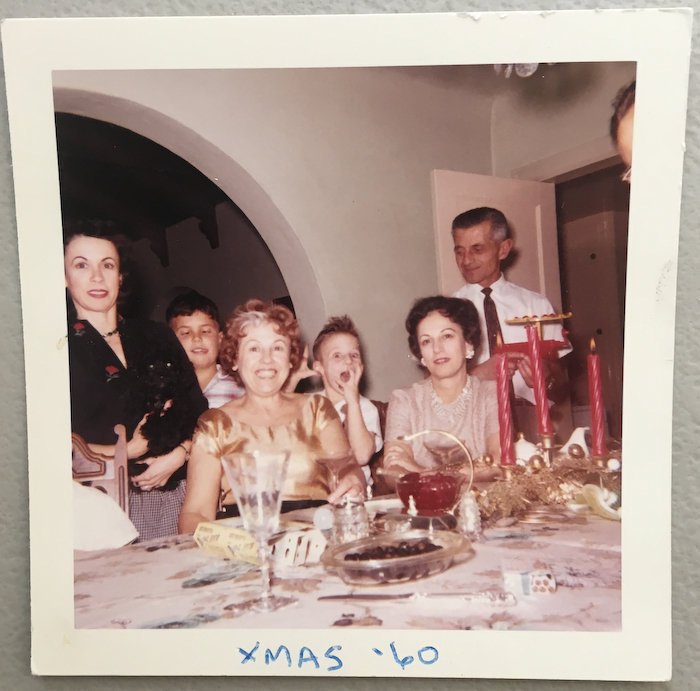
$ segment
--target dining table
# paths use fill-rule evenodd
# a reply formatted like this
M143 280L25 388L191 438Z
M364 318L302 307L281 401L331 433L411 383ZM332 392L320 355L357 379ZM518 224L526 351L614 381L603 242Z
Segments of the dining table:
M444 571L424 578L385 585L355 585L344 582L335 570L329 570L317 559L298 565L275 563L272 578L272 593L295 598L295 603L271 612L261 612L241 605L260 594L260 570L253 562L210 554L201 549L191 535L177 535L107 550L74 552L74 609L76 629L181 629L185 628L320 629L335 627L374 627L392 629L584 631L621 631L621 522L599 517L592 512L575 514L564 510L538 518L485 528L464 555ZM313 529L310 516L298 515L296 521L308 520Z

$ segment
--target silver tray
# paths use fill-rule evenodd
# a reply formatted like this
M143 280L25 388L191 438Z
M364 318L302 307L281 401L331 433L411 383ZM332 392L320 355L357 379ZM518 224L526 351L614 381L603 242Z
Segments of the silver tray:
M446 570L458 559L462 561L474 557L474 551L469 541L459 533L444 531L431 532L423 530L412 530L396 534L384 534L355 541L326 550L321 560L325 567L336 572L346 583L356 585L371 585L394 584L417 580L431 576ZM411 544L427 539L442 549L416 555L359 561L345 560L344 556L350 553L379 547L396 546L403 542Z

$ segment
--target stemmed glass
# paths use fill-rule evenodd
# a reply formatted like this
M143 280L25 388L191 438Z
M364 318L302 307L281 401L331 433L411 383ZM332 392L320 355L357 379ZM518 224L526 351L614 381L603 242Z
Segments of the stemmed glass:
M461 465L469 462L469 456L465 456L463 446L454 441L442 432L438 431L425 431L424 436L423 445L430 454L437 464L437 468L441 467Z
M222 458L223 468L236 499L245 528L256 540L261 567L261 593L259 598L242 604L240 608L251 608L264 612L269 612L298 601L294 598L274 596L271 593L270 574L271 551L269 541L279 526L282 491L289 460L289 451L269 452L257 451L229 454Z
M315 459L318 464L326 471L329 482L329 494L331 494L337 489L339 482L339 477L340 471L354 460L352 454L345 451L340 452L331 453Z

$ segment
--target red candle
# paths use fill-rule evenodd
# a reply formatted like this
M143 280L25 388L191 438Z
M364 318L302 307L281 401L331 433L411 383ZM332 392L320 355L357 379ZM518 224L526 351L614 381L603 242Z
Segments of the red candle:
M596 457L604 457L607 453L605 430L605 411L602 393L602 381L600 365L600 357L596 352L595 340L591 338L590 345L590 353L587 358L589 401L591 412L592 455Z
M515 456L513 442L513 428L511 411L510 392L510 378L507 363L507 354L500 354L496 356L497 360L496 370L499 426L499 436L501 452L501 465L515 465Z
M526 324L526 329L528 341L528 349L532 372L533 386L538 423L538 432L540 436L553 436L553 429L549 412L549 401L547 397L547 392L544 371L544 367L541 352L541 341L537 328L535 324Z

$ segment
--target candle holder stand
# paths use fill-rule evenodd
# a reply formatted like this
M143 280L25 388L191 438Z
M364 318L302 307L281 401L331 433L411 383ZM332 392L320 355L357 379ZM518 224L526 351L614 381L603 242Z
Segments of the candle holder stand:
M607 456L597 456L591 455L590 458L591 463L597 468L606 469L608 460Z
M555 443L554 436L543 434L540 438L540 442L538 445L542 452L542 457L547 468L552 467L556 452L556 450L561 446Z
M500 467L503 475L503 479L507 482L511 482L514 475L513 470L514 466L510 464L501 464Z

